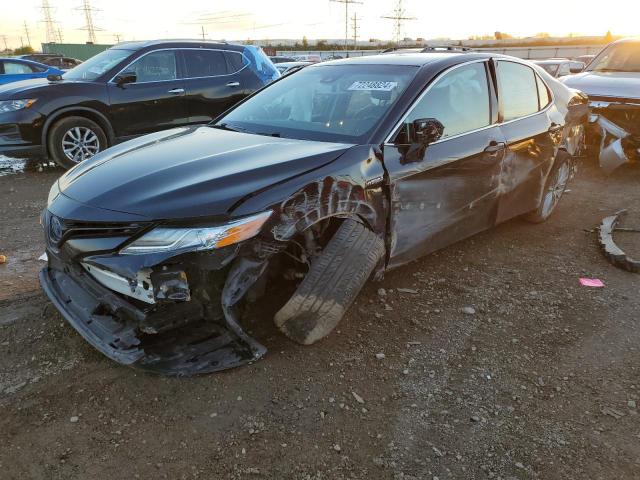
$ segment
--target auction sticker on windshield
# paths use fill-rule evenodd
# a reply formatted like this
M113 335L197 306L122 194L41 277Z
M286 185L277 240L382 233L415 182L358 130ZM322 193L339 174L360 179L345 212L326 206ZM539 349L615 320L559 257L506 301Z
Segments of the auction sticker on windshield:
M383 81L356 81L350 86L348 90L354 90L358 91L362 90L369 91L390 91L397 87L398 83L397 82Z

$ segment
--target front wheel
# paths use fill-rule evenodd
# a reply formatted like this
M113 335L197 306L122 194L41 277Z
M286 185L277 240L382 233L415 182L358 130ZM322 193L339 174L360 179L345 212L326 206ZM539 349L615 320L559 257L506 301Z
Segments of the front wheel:
M50 132L48 145L50 154L55 162L63 168L68 169L85 160L92 157L99 152L107 148L107 139L103 129L95 122L85 117L73 116L64 118L53 125Z
M571 176L572 169L571 158L568 154L563 155L559 154L547 180L540 204L537 209L524 215L523 218L528 221L535 223L540 223L546 221L555 209L566 188L568 182Z

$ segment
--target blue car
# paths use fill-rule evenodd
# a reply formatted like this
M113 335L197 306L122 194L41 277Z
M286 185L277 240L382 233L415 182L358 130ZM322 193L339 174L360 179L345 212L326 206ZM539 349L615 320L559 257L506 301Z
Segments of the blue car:
M63 70L36 62L17 58L0 58L0 85L27 79L40 78L45 78L51 74L63 75Z

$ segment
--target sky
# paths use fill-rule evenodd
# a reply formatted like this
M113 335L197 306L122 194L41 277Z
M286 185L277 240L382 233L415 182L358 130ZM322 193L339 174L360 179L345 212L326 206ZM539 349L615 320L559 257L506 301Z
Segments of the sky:
M206 38L233 40L261 39L344 38L344 4L325 0L179 0L92 0L94 26L101 28L97 32L97 43L115 43L118 34L121 40L136 40L158 38L199 38L203 26ZM557 37L569 34L603 35L610 29L614 35L640 35L640 0L531 0L527 1L485 0L403 0L404 15L417 19L404 22L403 37L466 39L473 35L493 34L496 30L516 36L531 36L544 31ZM0 48L4 48L3 39L11 49L27 42L23 22L27 22L32 46L37 48L45 40L46 32L41 8L43 0L0 0ZM349 15L358 14L359 40L394 38L393 21L382 19L383 15L393 15L397 0L361 0L361 4L350 5ZM84 14L79 8L84 0L49 0L53 17L62 34L63 42L86 42L87 36Z

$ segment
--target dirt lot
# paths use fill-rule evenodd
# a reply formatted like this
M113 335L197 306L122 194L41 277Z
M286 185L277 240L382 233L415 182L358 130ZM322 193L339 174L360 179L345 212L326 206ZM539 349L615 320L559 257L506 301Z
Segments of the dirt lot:
M144 478L445 479L640 479L640 376L640 276L613 268L599 252L594 229L603 217L625 206L633 211L626 224L640 226L640 168L622 169L608 179L593 167L584 167L548 223L534 226L517 219L388 274L381 283L369 283L334 335L310 348L295 345L278 334L267 318L261 319L260 339L270 350L258 363L219 374L187 379L163 378L120 367L93 350L57 313L41 293L36 276L43 247L38 219L50 185L61 171L27 162L27 172L5 160L0 168L0 254L7 254L9 262L0 266L0 477L4 479ZM602 278L605 289L585 288L577 283L580 276ZM640 234L625 234L624 247L640 254Z

